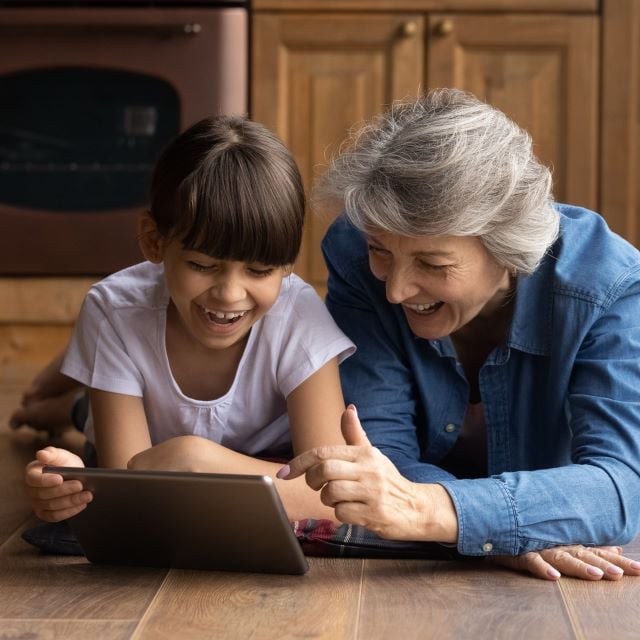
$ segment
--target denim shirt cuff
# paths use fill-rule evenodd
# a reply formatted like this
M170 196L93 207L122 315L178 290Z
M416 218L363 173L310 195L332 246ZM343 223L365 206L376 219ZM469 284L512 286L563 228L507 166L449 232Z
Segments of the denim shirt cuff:
M460 554L471 556L512 555L517 554L517 524L515 503L505 484L494 478L445 481L439 482L448 492L454 504L458 519L458 539L457 548Z

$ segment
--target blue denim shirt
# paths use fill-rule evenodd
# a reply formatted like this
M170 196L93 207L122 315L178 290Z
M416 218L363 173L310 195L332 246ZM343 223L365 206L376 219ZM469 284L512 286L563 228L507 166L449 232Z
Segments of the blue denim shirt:
M467 555L518 554L561 544L623 544L636 536L640 529L640 252L609 230L601 216L576 206L557 205L561 219L561 235L534 275L518 279L514 315L506 340L490 353L478 376L487 427L488 478L458 479L437 466L455 443L468 405L469 387L450 339L424 340L411 333L401 307L386 301L384 284L370 274L365 238L342 217L335 221L322 243L329 272L327 305L340 327L357 344L358 351L340 366L346 402L354 402L370 439L411 481L443 484L453 500L459 521L458 551Z

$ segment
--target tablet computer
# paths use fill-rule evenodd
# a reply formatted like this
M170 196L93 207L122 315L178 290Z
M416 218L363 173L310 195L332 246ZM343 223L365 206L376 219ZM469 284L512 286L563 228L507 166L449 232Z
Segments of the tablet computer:
M45 466L44 472L61 474L66 480L79 479L85 488L93 493L93 501L81 512L67 521L89 560L94 563L234 571L303 574L308 570L308 565L292 529L272 479L266 476L57 467Z

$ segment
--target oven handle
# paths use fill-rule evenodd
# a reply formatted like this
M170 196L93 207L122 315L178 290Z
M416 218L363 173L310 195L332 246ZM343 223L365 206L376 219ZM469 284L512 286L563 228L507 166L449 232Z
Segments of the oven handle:
M116 33L123 34L155 34L161 36L198 36L202 30L202 24L195 22L189 23L159 24L141 23L137 24L127 23L75 23L19 23L9 24L5 22L0 25L0 33L10 31L13 36L22 33L32 34L36 32L49 33L53 31L58 33L66 31L73 32L80 30L94 34L112 34Z

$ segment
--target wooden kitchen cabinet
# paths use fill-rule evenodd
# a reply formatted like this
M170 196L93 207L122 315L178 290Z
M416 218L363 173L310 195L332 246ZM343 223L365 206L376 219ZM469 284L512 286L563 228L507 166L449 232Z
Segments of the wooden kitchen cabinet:
M499 108L529 132L533 139L537 156L553 170L555 196L558 200L597 209L599 36L597 16L533 15L431 14L427 23L428 44L426 82L427 87L458 87L472 92L479 98Z
M556 199L598 209L601 172L600 151L600 43L602 18L599 4L590 0L561 0L551 3L541 0L443 0L349 1L341 3L306 0L302 3L282 0L255 0L253 24L252 116L275 130L290 148L301 168L307 190L351 127L386 108L393 100L415 95L431 88L450 86L468 90L501 109L532 134L537 155L553 169ZM297 271L323 293L326 275L318 247L331 215L315 211L309 218Z
M314 178L345 136L349 128L377 113L394 99L416 94L421 85L423 74L423 44L424 20L421 15L401 13L393 14L312 14L256 14L253 25L252 116L277 132L293 153L299 165L307 192L311 189ZM320 243L331 217L317 213L308 217L301 251L296 267L298 273L322 291L327 277L319 249Z

